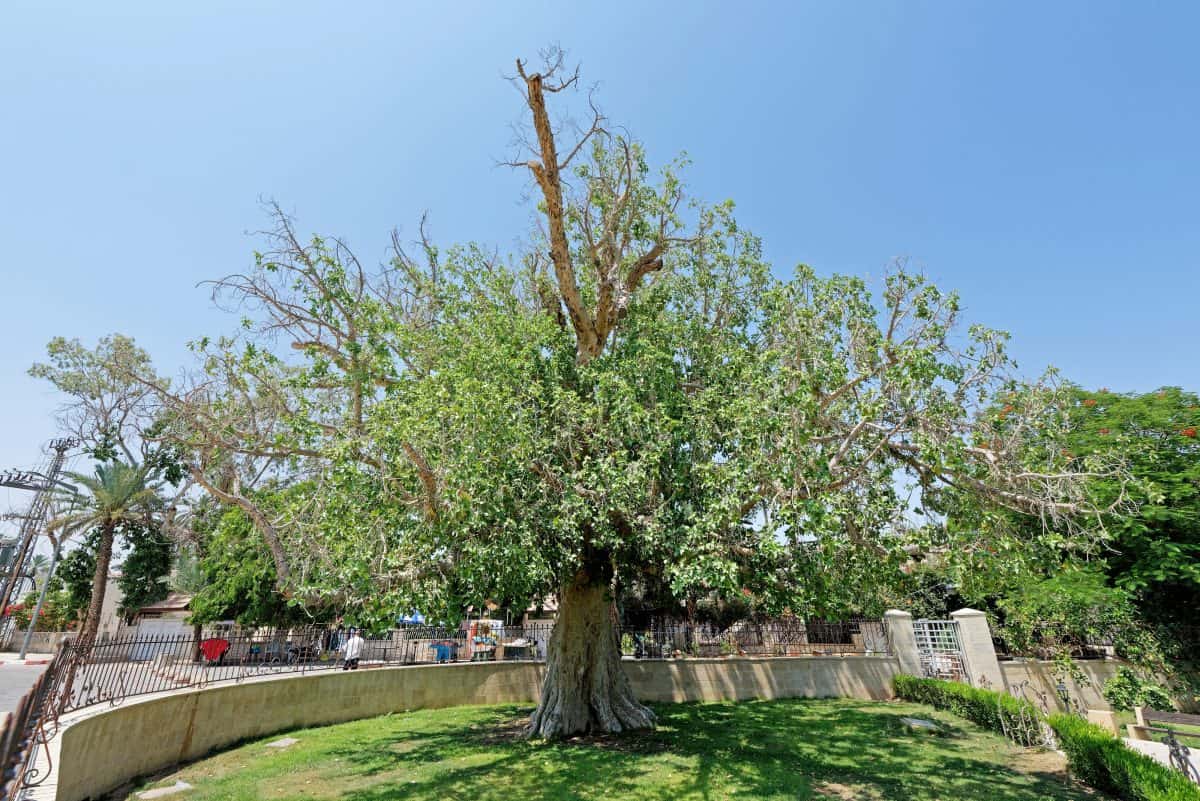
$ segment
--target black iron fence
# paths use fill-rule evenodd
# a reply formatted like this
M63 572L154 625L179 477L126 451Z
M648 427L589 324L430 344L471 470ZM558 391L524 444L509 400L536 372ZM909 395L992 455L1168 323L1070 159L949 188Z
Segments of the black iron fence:
M512 625L476 621L460 627L418 625L391 630L352 641L347 630L310 626L285 629L219 627L167 636L119 636L86 644L64 640L49 666L0 729L0 758L4 774L0 801L16 801L23 789L44 779L49 768L49 743L57 731L61 715L100 704L116 705L131 697L222 682L245 682L285 675L323 671L368 669L383 666L494 661L544 661L555 625L551 623ZM622 626L618 635L623 659L719 658L728 656L791 657L889 653L889 645L881 619L862 619L839 622L787 619L762 622L740 622L723 629L706 624L660 620L644 626Z
M53 687L60 713L143 694L226 681L244 681L264 676L343 669L364 669L377 666L478 661L544 661L554 624L490 625L463 627L413 626L364 637L350 653L356 654L356 664L346 664L348 632L322 627L302 627L287 629L204 629L200 633L165 636L128 636L99 641L87 648L66 641L59 657L68 665ZM884 624L876 618L838 622L787 620L738 623L722 630L711 625L659 620L645 626L623 626L619 634L622 656L635 659L657 659L738 656L772 657L888 653Z
M63 662L60 652L36 680L30 690L20 698L15 711L6 714L0 728L0 797L6 801L15 801L22 796L26 789L40 784L48 775L50 768L48 745L57 730L58 714L52 696L56 678L60 676Z
M206 629L197 634L117 637L82 647L68 640L59 655L66 665L53 689L60 713L134 696L225 681L239 682L283 674L402 665L492 661L544 661L554 624L500 625L492 623L465 627L411 626L364 637L359 643L349 644L347 631L325 627L302 627L287 629ZM883 621L867 619L833 622L796 620L738 623L722 630L708 624L658 621L646 626L622 626L619 634L622 657L636 659L658 659L739 656L776 657L889 653ZM346 656L356 656L349 665Z
M622 626L621 647L623 655L641 659L738 656L770 657L885 654L890 652L885 627L880 619L855 619L837 622L789 619L760 622L739 622L723 629L708 624L668 621L656 621L646 626Z

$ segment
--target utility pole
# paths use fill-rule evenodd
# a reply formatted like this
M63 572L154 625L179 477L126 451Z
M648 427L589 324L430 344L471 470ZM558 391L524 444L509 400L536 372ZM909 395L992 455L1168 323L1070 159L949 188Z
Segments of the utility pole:
M22 661L26 658L35 628L45 601L48 589L61 554L61 546L59 540L51 535L50 537L53 548L46 577L41 588L37 602L26 631L18 657Z
M45 472L11 470L0 473L0 486L29 490L35 493L28 511L23 517L16 553L0 594L0 629L10 620L8 609L16 599L22 582L29 574L34 550L34 544L45 519L54 487L63 484L59 478L65 459L66 452L79 444L77 439L69 437L52 440L48 446L53 453Z

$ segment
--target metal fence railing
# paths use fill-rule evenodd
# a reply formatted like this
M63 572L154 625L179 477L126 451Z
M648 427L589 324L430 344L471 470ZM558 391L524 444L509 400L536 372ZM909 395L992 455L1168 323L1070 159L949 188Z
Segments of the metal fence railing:
M48 755L44 753L57 730L57 709L53 697L53 687L61 672L63 661L60 651L44 671L38 677L28 692L19 699L15 710L6 714L0 728L0 797L6 801L15 801L22 796L27 788L38 785L47 778L50 766Z
M707 624L667 621L657 621L645 626L623 626L621 639L622 655L639 659L648 658L746 656L771 657L870 654L885 654L890 652L886 632L881 619L855 619L837 622L784 619L761 622L740 622L723 629Z
M914 638L923 675L927 677L957 681L969 681L960 639L959 623L953 620L932 620L923 619L913 621Z
M25 789L45 778L47 767L39 765L39 752L45 755L63 714L100 704L118 704L130 697L222 682L243 682L284 675L382 666L492 661L544 661L555 624L506 625L476 621L460 627L413 625L364 637L357 660L351 665L345 660L348 631L326 627L260 628L211 627L187 634L140 637L135 631L87 644L68 639L62 642L49 666L0 728L0 758L4 777L0 801L15 801ZM621 626L618 634L624 659L700 658L730 656L787 657L890 653L890 648L881 619L859 619L840 622L784 619L761 622L741 622L725 628L704 624L658 620L642 626Z
M199 635L121 636L81 647L67 640L60 652L68 667L56 688L61 712L144 694L227 681L244 681L263 676L342 669L347 632L326 627L302 627L286 629L203 630ZM878 618L838 622L794 620L738 623L723 629L707 624L661 621L645 626L621 626L619 638L623 657L635 659L697 658L731 656L779 657L889 653L884 626ZM545 660L554 624L539 623L530 625L412 626L365 637L356 667L488 661L538 661Z

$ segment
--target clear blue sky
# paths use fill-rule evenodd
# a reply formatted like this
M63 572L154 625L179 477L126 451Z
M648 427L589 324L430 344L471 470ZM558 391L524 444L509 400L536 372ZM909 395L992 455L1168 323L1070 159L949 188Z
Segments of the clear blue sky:
M736 199L742 223L761 234L780 274L802 260L822 270L878 276L893 257L909 256L942 284L962 291L970 319L1013 331L1015 355L1030 373L1051 362L1082 384L1140 391L1168 383L1200 388L1196 312L1200 291L1200 47L1200 5L1090 2L622 3L253 3L67 3L9 0L0 11L0 255L5 341L0 353L0 468L38 462L37 446L53 434L54 394L24 375L52 335L94 339L113 330L133 335L168 373L185 363L184 341L228 325L196 283L246 266L255 241L245 233L263 224L258 197L275 197L311 230L343 235L368 261L382 257L393 224L412 235L424 209L441 243L474 239L508 249L526 232L531 209L520 202L526 176L493 165L504 154L521 102L500 76L550 42L559 42L581 63L607 113L643 139L658 162L687 149L695 193L709 200Z

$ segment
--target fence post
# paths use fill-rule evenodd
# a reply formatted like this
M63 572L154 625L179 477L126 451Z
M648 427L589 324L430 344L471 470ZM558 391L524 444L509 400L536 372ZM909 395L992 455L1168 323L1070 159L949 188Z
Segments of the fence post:
M986 615L980 611L968 608L964 608L951 613L950 617L958 624L959 636L969 682L976 686L984 685L995 691L1005 691L1007 686L996 655Z
M901 610L888 610L884 615L884 624L889 644L893 654L898 660L900 672L906 674L918 677L922 675L922 669L912 624L912 614Z

